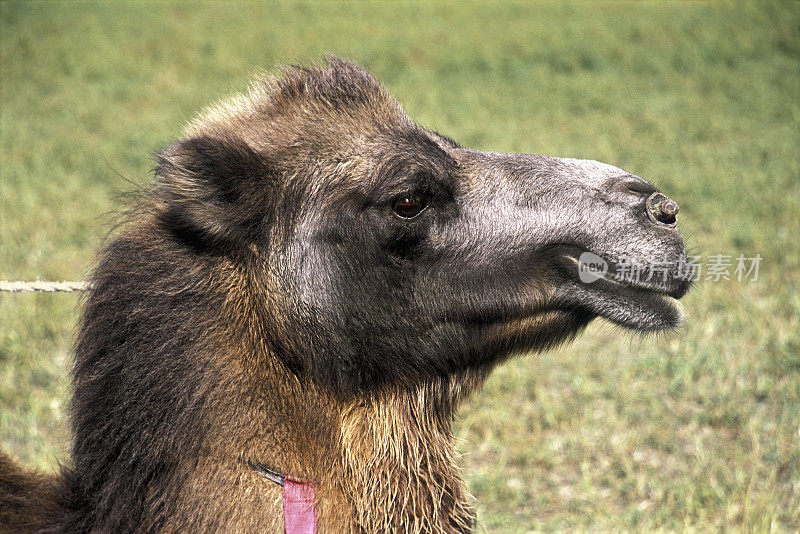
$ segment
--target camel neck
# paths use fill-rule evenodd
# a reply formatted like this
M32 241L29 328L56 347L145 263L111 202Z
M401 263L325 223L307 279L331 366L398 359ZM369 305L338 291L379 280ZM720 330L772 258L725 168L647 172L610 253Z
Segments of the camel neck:
M317 489L317 515L320 529L327 524L352 525L352 531L469 532L476 521L471 498L457 465L451 426L452 417L460 401L483 382L486 372L469 371L457 376L445 377L412 386L394 386L342 397L283 373L274 377L259 417L265 422L258 426L259 434L246 441L261 445L250 458L284 475L313 482ZM279 440L264 444L263 439L280 435ZM273 365L274 372L285 368ZM263 382L257 391L265 392Z
M417 388L388 390L364 398L342 411L340 450L342 491L352 500L356 524L367 531L452 532L468 532L475 520L471 499L456 463L456 452L452 442L451 423L453 400L449 382L423 384Z

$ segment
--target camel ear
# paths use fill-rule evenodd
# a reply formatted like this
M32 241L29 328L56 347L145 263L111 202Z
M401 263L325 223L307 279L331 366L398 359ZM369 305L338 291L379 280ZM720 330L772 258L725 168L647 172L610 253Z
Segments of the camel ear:
M261 233L266 214L270 212L269 203L272 178L266 161L240 138L199 136L182 140L157 155L156 175L159 179L157 193L163 202L162 222L177 235L194 243L210 246L226 246L251 242Z

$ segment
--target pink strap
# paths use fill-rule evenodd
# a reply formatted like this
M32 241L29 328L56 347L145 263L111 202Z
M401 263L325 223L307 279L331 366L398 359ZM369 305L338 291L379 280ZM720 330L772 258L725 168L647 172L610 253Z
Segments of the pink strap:
M284 521L286 534L316 534L315 487L313 483L300 482L285 478L283 486Z

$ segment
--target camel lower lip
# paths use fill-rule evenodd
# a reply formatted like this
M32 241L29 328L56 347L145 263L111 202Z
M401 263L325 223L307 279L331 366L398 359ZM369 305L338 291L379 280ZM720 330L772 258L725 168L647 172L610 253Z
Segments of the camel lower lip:
M594 280L589 282L581 281L578 275L580 264L578 259L570 254L561 257L571 266L570 270L574 277L567 298L573 302L580 302L595 314L622 326L641 331L650 331L676 328L683 320L684 314L682 305L671 295L669 290L618 280L605 276L599 276Z
M678 300L670 294L672 291L667 289L645 284L637 283L627 280L610 277L602 274L594 274L594 280L590 281L585 281L581 280L582 283L589 285L599 282L603 282L615 285L622 288L629 288L633 290L645 291L665 297L677 304ZM571 255L567 254L562 257L577 268L575 269L580 269L581 263L579 259Z
M624 280L620 280L603 276L598 279L598 280L606 283L613 284L621 288L626 288L632 290L649 292L654 296L662 297L668 301L671 301L677 304L678 300L671 296L665 290L631 282Z
M684 309L683 305L679 301L679 300L675 298L665 294L656 294L666 302L672 306L677 311L683 316Z

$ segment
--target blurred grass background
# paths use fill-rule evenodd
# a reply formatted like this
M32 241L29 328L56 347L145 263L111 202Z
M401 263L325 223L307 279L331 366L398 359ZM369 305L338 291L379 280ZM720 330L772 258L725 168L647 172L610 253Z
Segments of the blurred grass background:
M543 355L519 358L501 367L462 411L456 426L468 484L477 498L481 524L490 532L573 528L791 530L800 529L800 105L800 3L643 2L639 3L162 3L0 2L0 279L78 279L85 276L119 206L115 196L150 178L150 152L169 145L196 111L244 87L255 69L319 59L326 51L352 58L376 74L416 120L477 149L593 158L617 165L656 183L681 205L681 226L697 254L762 255L757 282L702 282L684 301L690 319L676 334L641 338L599 323L572 345ZM30 465L51 470L69 446L64 409L68 392L67 376L79 298L68 294L0 294L0 445Z

